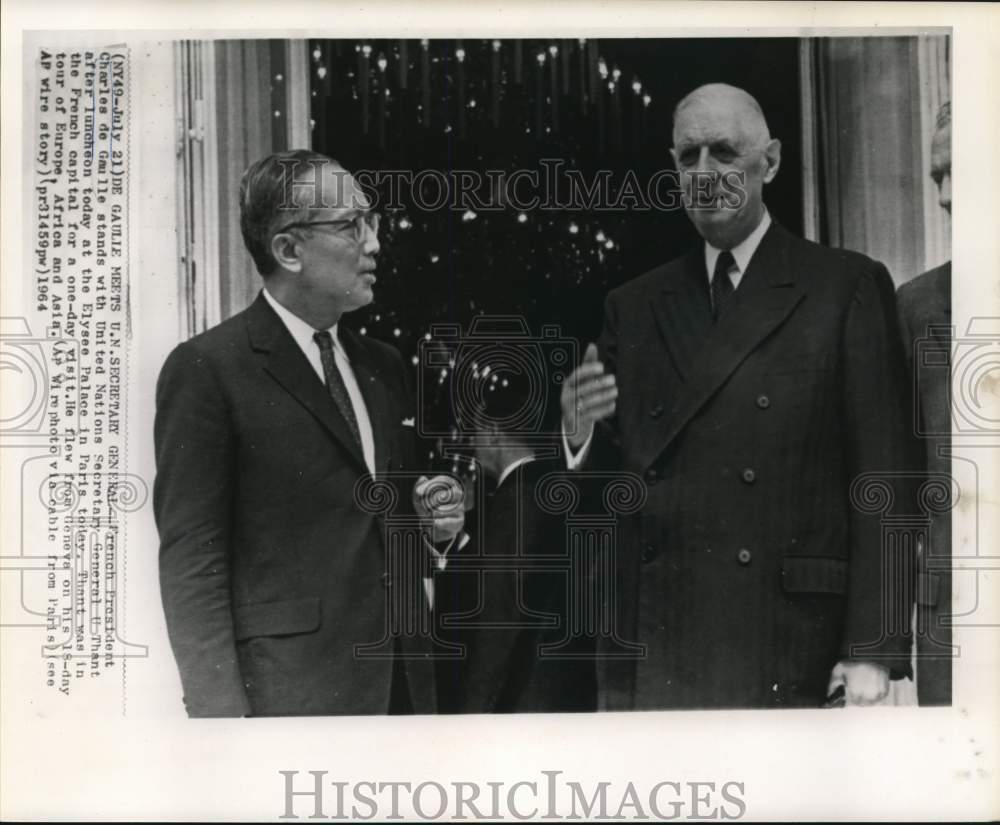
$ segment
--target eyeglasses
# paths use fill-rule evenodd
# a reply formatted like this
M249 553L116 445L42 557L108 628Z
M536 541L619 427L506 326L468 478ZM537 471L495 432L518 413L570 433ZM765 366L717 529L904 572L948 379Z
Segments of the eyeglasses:
M377 234L380 223L381 213L371 211L358 214L355 218L323 221L308 221L294 222L286 225L277 231L275 235L296 228L303 228L319 226L326 226L346 228L350 226L353 230L353 238L358 244L364 240L366 229L373 234Z

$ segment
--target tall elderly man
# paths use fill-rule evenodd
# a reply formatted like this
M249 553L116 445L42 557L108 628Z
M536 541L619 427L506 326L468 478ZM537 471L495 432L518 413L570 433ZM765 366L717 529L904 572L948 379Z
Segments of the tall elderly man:
M925 465L929 475L950 486L950 451L951 411L949 371L940 369L940 363L948 363L951 351L951 260L901 285L897 294L905 348L911 364L915 413L914 419L925 446ZM921 705L951 705L952 678L951 613L951 511L931 513L929 540L918 547L916 670L917 699ZM947 102L939 111L931 146L930 175L938 190L939 204L951 216L951 106Z
M891 281L885 267L857 253L825 248L794 236L770 217L762 193L780 170L781 144L771 136L757 100L741 89L713 83L694 90L675 107L672 152L685 188L685 207L703 242L686 254L609 293L599 347L589 346L583 363L567 381L561 397L570 466L614 466L643 476L649 495L639 514L622 517L613 616L618 636L646 647L640 659L607 658L599 664L600 702L605 709L784 707L818 707L840 685L850 703L876 702L887 693L891 671L906 672L909 643L906 630L889 632L886 609L907 612L884 557L880 517L852 498L868 477L881 479L906 463L904 371Z
M304 150L268 156L247 168L240 186L241 231L264 284L260 295L247 310L175 348L162 369L157 389L155 512L160 533L160 580L169 636L180 671L187 711L192 716L363 714L430 712L436 707L428 637L391 632L389 603L396 588L410 587L418 597L395 600L415 612L427 611L420 573L416 583L397 580L395 563L387 563L384 522L356 504L355 489L365 478L388 479L414 469L413 414L403 361L395 348L359 335L340 323L343 316L372 302L379 242L377 216L349 173L329 158ZM418 504L417 509L435 539L448 540L462 525L461 506L451 513ZM396 616L400 627L420 626L419 616Z

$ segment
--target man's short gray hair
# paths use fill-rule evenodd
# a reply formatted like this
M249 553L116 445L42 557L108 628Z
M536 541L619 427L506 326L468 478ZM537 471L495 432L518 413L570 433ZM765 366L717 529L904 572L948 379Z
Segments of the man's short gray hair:
M951 125L951 101L946 101L938 110L936 118L936 130L942 129Z
M245 245L261 275L267 277L278 267L269 247L272 234L278 226L305 219L308 213L307 207L295 205L294 186L305 181L310 171L317 181L321 169L329 163L340 168L338 163L325 155L309 150L299 149L272 154L257 161L247 168L242 177L239 190L240 226Z

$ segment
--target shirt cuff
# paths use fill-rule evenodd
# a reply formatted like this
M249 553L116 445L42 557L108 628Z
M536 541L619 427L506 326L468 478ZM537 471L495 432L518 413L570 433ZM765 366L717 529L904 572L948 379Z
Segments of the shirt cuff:
M443 542L436 546L429 541L425 541L427 548L431 554L432 573L443 571L447 565L447 554L453 550L456 551L461 550L470 540L470 536L463 531L458 536L454 537L448 542Z
M591 427L591 431L583 445L575 452L569 443L564 424L562 427L562 439L568 470L573 471L579 469L586 459L594 436L594 426Z

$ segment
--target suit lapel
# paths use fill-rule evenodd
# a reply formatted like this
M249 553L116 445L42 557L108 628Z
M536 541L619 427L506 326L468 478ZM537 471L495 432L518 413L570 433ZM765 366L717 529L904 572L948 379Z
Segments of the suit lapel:
M689 379L684 385L670 413L663 438L650 457L654 459L669 445L754 349L782 324L804 296L804 290L797 280L794 264L790 258L791 237L775 223L765 234L723 316L703 340L700 353L692 359Z
M668 277L659 295L654 298L653 310L658 327L679 375L684 381L691 372L692 366L697 359L712 328L710 304L702 248L700 244L696 249L681 259L680 267Z
M247 328L252 348L262 355L264 370L317 419L345 448L363 469L367 471L360 445L356 442L345 421L329 394L328 390L313 369L308 360L277 315L261 294L247 312Z

